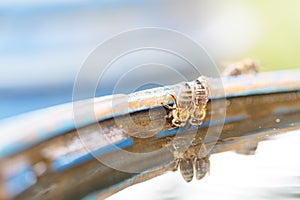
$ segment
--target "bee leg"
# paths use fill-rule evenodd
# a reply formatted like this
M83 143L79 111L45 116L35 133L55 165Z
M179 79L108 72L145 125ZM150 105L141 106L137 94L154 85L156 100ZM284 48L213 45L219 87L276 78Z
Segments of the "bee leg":
M162 146L167 148L168 148L168 149L173 155L175 159L169 164L168 170L171 171L177 171L179 165L180 159L176 153L174 152L176 152L176 148L172 142L174 138L170 137L166 137L166 144Z
M194 141L199 145L200 145L199 153L199 157L202 158L204 158L208 156L207 150L205 144L203 143L201 138L197 139L200 141Z
M177 100L175 95L170 93L169 94L171 97L174 104L173 109L174 110L178 108Z
M174 171L177 171L179 165L180 159L178 158L176 159L175 160L175 161L170 164L170 169L169 167L170 171L176 172Z
M163 117L167 120L171 120L173 118L172 114L172 110L177 109L175 108L163 103L161 103L163 107L167 109L168 110L169 110L165 116Z
M175 102L173 103L177 105L177 103L176 96L173 94L169 93L170 97L171 95L172 101Z
M169 104L161 103L162 106L168 110L167 114L163 117L167 120L171 120L172 118L172 110L173 110L177 108L167 105Z
M161 103L162 106L169 110L173 110L177 109L173 107L163 102L164 103Z
M168 95L170 95L175 106L170 106L164 102L161 103L166 109L170 110L174 110L178 107L176 98L174 94L169 93Z
M165 119L168 119L169 120L173 118L172 113L173 112L169 112L166 116L165 114Z

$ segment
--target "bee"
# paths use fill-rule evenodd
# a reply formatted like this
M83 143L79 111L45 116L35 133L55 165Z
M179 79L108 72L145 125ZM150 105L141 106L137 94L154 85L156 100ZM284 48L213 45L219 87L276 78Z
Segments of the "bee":
M166 108L170 110L169 114L165 117L168 119L172 119L172 125L176 127L182 127L186 125L190 116L190 113L193 108L193 103L192 98L193 100L192 88L189 83L185 82L180 85L180 89L178 97L176 98L175 94L169 94L171 97L173 102L174 102L173 106L170 106L164 103L161 104Z
M173 94L169 94L174 102L173 107L166 104L162 103L163 106L171 111L165 118L172 119L172 125L176 127L184 127L187 123L194 126L198 126L202 124L204 119L206 115L206 107L208 100L209 92L208 85L204 77L201 76L197 79L191 84L186 82L182 84L180 89L178 98Z
M197 181L201 179L209 172L210 168L210 164L209 157L208 157L205 145L200 142L196 143L193 141L191 145L183 153L181 150L179 146L174 143L173 143L175 162L174 161L174 166L171 171L175 171L179 168L180 168L180 172L183 178L186 182L188 182L192 181L195 172ZM187 141L182 141L183 139L181 140L177 140L177 142L182 144L183 143Z
M170 111L165 118L172 119L172 125L176 127L182 127L188 125L198 126L202 124L204 119L206 115L206 107L208 100L209 92L208 85L204 77L200 77L191 84L186 82L180 85L181 87L179 93L178 98L173 94L169 94L174 102L173 107L163 103L161 104ZM206 148L201 141L197 142L193 141L196 139L190 139L181 137L176 139L178 140L172 142L173 146L173 152L175 160L172 169L175 172L179 167L182 176L186 182L190 182L194 176L194 171L196 174L196 179L200 180L209 172L210 166L209 157L208 159ZM187 143L188 141L192 141L192 143ZM189 147L186 149L182 147Z
M194 106L193 111L190 117L189 123L194 126L200 126L203 122L204 119L206 115L206 107L208 100L209 95L209 91L207 82L204 77L200 76L199 78L194 81L193 86L193 104Z
M197 145L196 152L198 156L195 159L195 164L196 178L197 180L201 180L206 174L210 172L210 163L209 158L205 145L202 143L198 144Z
M241 61L228 64L225 65L227 65L225 69L222 74L224 76L236 76L244 74L253 74L258 72L258 68L257 63L253 60L249 58L242 60Z

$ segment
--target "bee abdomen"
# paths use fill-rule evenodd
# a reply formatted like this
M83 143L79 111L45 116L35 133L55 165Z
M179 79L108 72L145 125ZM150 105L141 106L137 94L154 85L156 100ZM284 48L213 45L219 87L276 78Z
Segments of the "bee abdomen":
M198 78L200 79L195 80L194 88L195 94L195 104L199 106L200 105L206 105L206 104L208 100L209 92L208 90L206 80L201 77Z
M191 100L183 102L182 101L180 102L179 103L181 110L187 110L191 108L192 106Z
M206 95L207 93L208 92L204 89L200 89L196 88L196 95Z
M208 99L205 95L204 97L197 97L195 98L195 102L197 106L206 106Z
M197 158L195 162L195 163L196 179L199 180L203 178L205 176L209 169L209 165L208 161L204 158Z
M193 179L194 171L193 167L193 163L192 159L188 158L189 159L181 159L180 164L180 171L185 181L189 182Z

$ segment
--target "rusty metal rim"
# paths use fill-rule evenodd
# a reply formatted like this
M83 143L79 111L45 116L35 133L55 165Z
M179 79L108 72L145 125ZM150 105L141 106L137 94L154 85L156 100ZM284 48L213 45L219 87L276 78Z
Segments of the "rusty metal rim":
M73 110L72 103L69 103L32 112L4 120L0 121L0 159L19 152L41 142L75 129L75 125L73 119ZM300 70L291 70L287 71L280 71L234 77L226 77L222 78L225 94L222 87L214 87L215 83L220 83L220 80L210 79L211 93L211 99L225 98L261 94L265 94L300 90ZM160 103L165 100L169 90L177 86L173 85L138 92L130 95L130 108L129 112L135 112L160 106ZM87 116L84 122L79 125L83 127L96 122L111 118L113 116L120 116L124 114L124 109L117 113L110 108L112 99L111 95L81 101L82 108L93 103L95 107L95 116ZM121 96L116 98L123 98Z

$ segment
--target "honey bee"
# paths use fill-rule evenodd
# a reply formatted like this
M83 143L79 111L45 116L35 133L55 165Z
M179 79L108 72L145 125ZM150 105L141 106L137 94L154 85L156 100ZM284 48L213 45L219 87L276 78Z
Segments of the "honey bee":
M180 89L178 98L176 98L174 94L169 94L174 102L173 107L166 104L162 103L163 106L171 111L166 117L167 118L172 119L172 124L176 127L181 127L185 126L188 122L190 125L197 126L201 125L206 115L206 107L208 100L209 92L208 85L204 77L201 76L191 84L186 82L182 84Z
M258 72L258 68L257 63L253 60L249 58L242 60L241 61L228 64L224 64L227 65L225 69L222 74L224 76L236 76L244 74L251 74L256 73Z
M169 94L171 97L173 102L174 102L173 106L170 106L164 103L162 103L163 106L171 111L165 118L172 119L172 124L176 127L181 127L185 126L189 119L191 110L193 107L193 103L192 98L193 100L192 88L189 83L185 82L184 83L180 85L180 89L179 94L177 99L175 95L176 94Z
M187 125L187 124L195 126L201 125L206 115L206 107L208 100L209 92L208 85L204 77L200 77L191 84L186 82L182 84L179 93L178 98L173 94L169 94L174 102L173 107L163 103L162 104L164 107L170 110L170 111L166 118L172 119L172 125L176 127L182 127ZM185 181L189 182L193 179L195 170L196 175L196 179L201 180L209 171L210 167L210 163L207 155L206 148L202 143L202 141L195 142L195 139L189 139L186 135L186 138L180 138L172 142L173 146L173 152L175 160L174 162L173 171L177 170L179 165L181 174ZM184 149L183 147L187 147L188 145L188 149ZM192 143L186 143L189 141L192 141Z
M177 170L179 165L181 175L186 182L188 182L192 181L195 172L197 181L201 179L209 172L210 168L210 164L209 157L208 157L205 145L201 142L195 143L194 140L189 148L183 152L181 150L179 146L173 143L175 161L174 166L172 170L175 171ZM176 142L178 142L183 143L187 141L182 141L180 140Z
M193 100L194 108L192 113L190 117L189 123L194 126L200 126L203 122L204 119L206 115L206 107L208 100L209 95L209 91L207 81L204 79L205 78L200 76L199 78L194 81L193 88Z
M196 179L199 180L201 180L206 174L210 172L210 165L209 156L208 156L206 148L204 144L200 143L197 148L197 152L194 153L198 153L198 157L196 157L195 162Z

